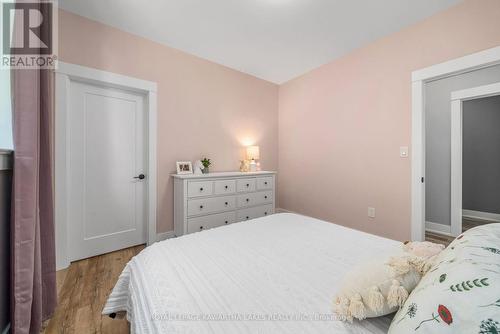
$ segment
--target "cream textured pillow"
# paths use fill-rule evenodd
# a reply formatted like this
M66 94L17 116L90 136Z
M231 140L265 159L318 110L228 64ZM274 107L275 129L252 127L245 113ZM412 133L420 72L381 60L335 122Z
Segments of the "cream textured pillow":
M402 252L391 258L385 258L360 265L345 275L339 291L334 302L334 311L338 316L340 320L352 322L353 318L362 319L381 316L397 311L404 303L413 289L419 282L423 274L427 272L433 263L436 253L442 249L441 247L433 247L437 250L427 253L430 258L417 256L408 252ZM409 250L405 244L402 249ZM415 246L418 243L411 243Z

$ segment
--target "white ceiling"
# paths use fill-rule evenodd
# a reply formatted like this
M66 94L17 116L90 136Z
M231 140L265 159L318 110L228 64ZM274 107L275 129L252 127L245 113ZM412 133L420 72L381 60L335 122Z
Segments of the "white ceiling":
M147 0L59 0L59 5L64 9L166 45L278 84L285 82L370 42L417 22L462 0Z

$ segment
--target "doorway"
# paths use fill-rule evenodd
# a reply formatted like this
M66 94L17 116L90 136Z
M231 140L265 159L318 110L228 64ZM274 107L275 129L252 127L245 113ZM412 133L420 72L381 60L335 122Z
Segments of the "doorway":
M452 93L451 102L451 131L452 135L451 144L451 227L454 237L467 229L486 223L500 221L500 206L498 202L500 194L500 83L496 83L458 91Z
M58 270L68 267L71 261L102 254L144 243L150 244L156 241L156 83L71 64L59 63L56 76L55 155L56 265Z
M426 223L426 186L429 181L426 174L426 114L425 110L427 99L425 89L427 84L434 81L498 65L500 64L500 47L493 48L418 70L412 73L412 143L411 192L411 239L415 241L421 241L425 240ZM447 205L448 216L451 215L450 205ZM450 165L450 156L448 153L447 157L448 165ZM452 191L448 186L448 197ZM449 177L442 180L447 179L451 181ZM448 142L451 140L447 137Z

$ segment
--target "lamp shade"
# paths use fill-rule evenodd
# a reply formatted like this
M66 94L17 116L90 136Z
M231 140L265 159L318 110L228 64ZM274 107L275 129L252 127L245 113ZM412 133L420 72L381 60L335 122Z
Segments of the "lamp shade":
M247 150L247 159L252 160L256 160L260 159L260 153L259 146L248 146L246 152Z

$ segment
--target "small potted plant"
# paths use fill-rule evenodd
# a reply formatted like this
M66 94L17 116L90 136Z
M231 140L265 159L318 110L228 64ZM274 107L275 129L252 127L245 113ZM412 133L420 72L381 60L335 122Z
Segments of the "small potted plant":
M206 158L203 158L203 160L201 160L201 162L204 168L202 169L202 173L207 174L209 173L209 168L211 164L211 160Z

